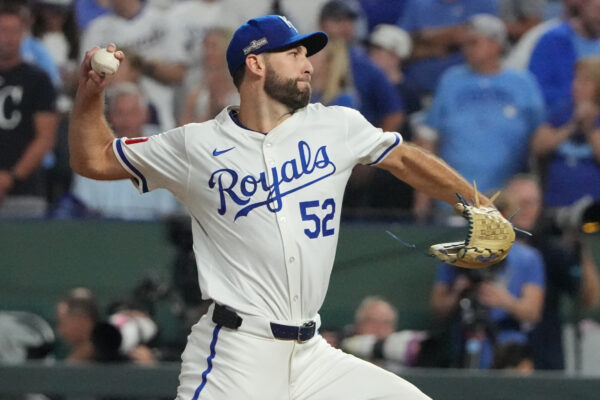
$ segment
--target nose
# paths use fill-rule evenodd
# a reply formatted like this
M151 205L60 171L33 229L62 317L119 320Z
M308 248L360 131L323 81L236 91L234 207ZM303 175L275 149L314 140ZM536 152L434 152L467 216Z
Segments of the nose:
M306 64L304 69L304 73L308 73L306 74L312 75L314 71L314 68L308 57L306 59Z

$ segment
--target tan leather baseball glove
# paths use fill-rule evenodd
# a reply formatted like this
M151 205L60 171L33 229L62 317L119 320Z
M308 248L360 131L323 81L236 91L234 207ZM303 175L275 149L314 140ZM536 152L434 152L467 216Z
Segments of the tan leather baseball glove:
M460 195L461 201L454 206L454 210L468 221L468 234L465 241L435 244L429 247L430 253L442 261L456 266L473 269L486 267L501 261L507 256L515 239L515 232L511 223L496 209L492 207L481 207L476 199L476 205L469 205Z

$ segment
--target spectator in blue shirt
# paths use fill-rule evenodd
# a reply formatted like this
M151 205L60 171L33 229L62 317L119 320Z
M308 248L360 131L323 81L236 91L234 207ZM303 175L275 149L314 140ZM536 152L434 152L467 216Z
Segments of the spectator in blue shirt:
M546 104L550 107L570 96L570 90L574 75L575 64L578 59L592 55L600 55L600 0L589 0L581 3L580 12L544 34L539 40L531 55L529 69L536 77L543 92Z
M575 76L572 86L572 95L554 102L554 106L549 109L548 119L537 131L532 141L532 151L545 167L544 176L544 204L549 207L569 206L587 194L600 201L600 56L582 58L576 63Z
M406 78L403 69L404 61L410 57L412 45L411 39L407 32L394 25L382 24L376 27L369 37L368 42L368 54L371 59L386 75L397 91L405 107L405 121L399 130L406 141L412 140L413 132L410 117L422 109L421 100L417 91ZM384 208L396 208L409 217L413 207L414 191L409 185L399 181L389 174L380 172L375 172L371 184L371 193L387 193L386 197L380 196L370 205L379 209Z
M443 76L425 121L426 129L419 129L419 136L422 144L439 153L441 157L470 181L475 180L482 192L500 188L515 174L526 170L529 153L529 138L544 119L544 105L536 80L528 72L501 68L500 56L507 37L505 26L499 18L481 13L469 21L464 48L467 63L449 69ZM418 193L415 206L418 215L425 218L431 209L428 200Z
M442 74L448 67L462 63L464 59L460 51L460 47L464 39L465 33L463 25L471 16L481 13L497 15L498 11L496 0L407 0L402 16L398 22L400 27L412 34L414 45L412 57L413 62L407 67L408 79L413 81L425 93L433 93Z
M319 102L325 105L335 105L358 109L359 104L353 83L348 50L346 44L340 39L332 39L324 49L311 57L311 61L315 71L310 82L313 88L311 102Z
M396 24L403 14L404 7L407 0L360 0L360 6L366 18L368 33L372 32L375 27L380 24Z
M541 316L545 284L544 265L540 252L516 241L505 261L491 267L480 274L467 272L463 269L446 264L441 264L438 269L432 296L432 306L437 316L443 318L458 317L455 353L452 357L452 366L457 367L489 368L493 357L493 345L511 342L527 344L527 333ZM480 348L466 348L468 339L476 339ZM477 350L477 361L474 365L469 359L469 350ZM476 320L471 320L469 313L477 313ZM461 299L466 299L470 304L461 303Z
M560 233L551 228L551 223L544 216L542 204L542 190L539 180L534 175L518 174L509 181L496 203L502 209L501 202L506 199L512 200L503 212L507 215L514 215L511 221L516 227L534 233L531 237L520 236L520 239L540 251L545 264L546 286L543 311L540 321L529 334L529 342L531 353L536 369L564 369L565 365L562 330L563 318L561 311L561 303L567 298L579 306L575 313L597 306L600 294L600 282L596 265L588 243L580 235L570 231Z
M350 61L352 76L360 101L359 110L370 123L387 131L397 131L404 121L403 105L395 89L383 72L372 63L364 51L354 44L355 36L355 21L358 16L358 11L352 8L349 3L339 0L332 0L324 5L321 11L319 19L321 28L333 39L338 38L344 40L349 47Z

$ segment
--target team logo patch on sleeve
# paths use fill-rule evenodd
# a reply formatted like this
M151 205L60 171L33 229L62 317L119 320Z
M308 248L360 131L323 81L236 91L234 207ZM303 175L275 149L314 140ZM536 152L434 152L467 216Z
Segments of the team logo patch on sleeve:
M130 145L138 143L146 142L149 138L145 137L141 137L139 138L127 139L124 141L126 145Z

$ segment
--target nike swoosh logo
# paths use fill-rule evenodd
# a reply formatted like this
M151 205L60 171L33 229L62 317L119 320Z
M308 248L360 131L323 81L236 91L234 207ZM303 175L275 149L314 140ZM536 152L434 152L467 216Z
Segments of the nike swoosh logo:
M213 156L218 156L227 152L235 148L236 147L232 147L224 150L220 150L220 151L215 148L212 153Z

